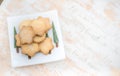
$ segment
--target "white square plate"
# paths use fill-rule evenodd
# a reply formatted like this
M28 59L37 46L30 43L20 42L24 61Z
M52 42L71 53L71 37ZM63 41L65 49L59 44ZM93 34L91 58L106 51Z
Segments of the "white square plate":
M64 59L65 57L64 47L62 39L62 36L59 23L57 12L58 11L55 10L51 11L43 13L39 13L30 15L26 15L20 16L10 17L7 19L8 23L9 40L10 45L11 57L12 67L17 67L30 65L39 64L50 62ZM54 47L56 48L53 49L51 54L47 55L43 55L42 53L38 53L33 57L30 59L28 59L28 57L26 55L22 54L21 53L21 49L19 49L20 51L19 53L16 52L16 48L14 48L14 26L16 29L18 33L19 31L19 25L21 21L28 19L34 19L38 17L39 16L46 17L50 19L51 22L55 22L54 23L57 33L59 40L59 45L57 49L54 44ZM48 33L49 37L53 38L52 33L52 28Z

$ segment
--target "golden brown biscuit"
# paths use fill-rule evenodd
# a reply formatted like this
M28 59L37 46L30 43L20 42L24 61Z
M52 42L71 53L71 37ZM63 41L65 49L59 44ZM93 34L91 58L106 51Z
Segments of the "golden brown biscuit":
M21 44L27 44L25 43L29 44L32 43L33 39L33 38L35 35L33 30L31 26L24 26L20 31L19 35L20 37Z
M52 28L52 26L51 26L49 18L44 18L44 20L46 24L47 29L46 32Z
M35 36L33 39L34 42L39 43L43 41L46 37L46 34L42 35L44 36Z
M46 28L46 32L52 28L52 26L51 26L49 18L44 18L40 16L37 18L37 19L45 23Z
M28 54L27 55L32 57L33 56L39 51L38 44L37 43L33 43L31 44L26 44L21 46L22 50L23 55L24 54Z
M31 24L32 20L25 20L21 22L19 27L20 31L23 27L24 26L29 26Z
M46 27L44 22L36 19L37 20L33 20L31 24L32 27L36 35L42 36L46 31Z
M44 41L39 44L39 48L40 52L41 52L46 55L54 48L54 46L52 42L52 39L50 38L46 38Z
M20 47L21 45L19 34L16 34L15 36L16 42L16 46Z
M36 35L42 36L44 33L48 32L48 31L52 26L50 24L50 20L48 18L44 18L40 16L39 17L31 22L31 25L33 29L34 30Z

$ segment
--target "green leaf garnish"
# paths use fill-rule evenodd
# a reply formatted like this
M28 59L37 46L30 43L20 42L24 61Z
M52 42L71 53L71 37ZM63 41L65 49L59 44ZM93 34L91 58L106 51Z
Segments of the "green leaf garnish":
M53 36L54 42L56 45L57 48L58 46L58 42L59 42L56 30L53 22L52 21L52 26Z
M15 36L17 33L15 27L14 28L14 48L16 48L16 52L19 53L19 47L16 46L16 41Z
M14 28L14 48L18 47L16 45L16 41L15 36L17 33L15 27Z

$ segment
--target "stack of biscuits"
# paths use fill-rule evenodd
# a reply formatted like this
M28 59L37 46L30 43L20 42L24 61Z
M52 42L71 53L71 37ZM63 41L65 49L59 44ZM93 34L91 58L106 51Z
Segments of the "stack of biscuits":
M54 47L52 41L53 40L49 37L46 37L46 34L52 27L50 23L50 22L49 18L44 18L40 16L41 17L36 18L38 19L30 20L26 20L22 21L19 27L19 31L20 30L18 34L17 33L15 37L16 41L16 45L17 47L21 47L22 51L20 51L24 54L29 55L27 56L32 57L38 52L40 52L46 55L49 54Z

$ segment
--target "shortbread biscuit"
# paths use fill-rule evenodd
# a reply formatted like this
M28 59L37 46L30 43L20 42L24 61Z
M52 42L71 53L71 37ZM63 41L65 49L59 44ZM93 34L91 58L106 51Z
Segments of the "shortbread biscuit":
M51 26L49 18L44 18L40 16L37 18L37 19L45 23L46 28L46 32L52 28L52 26Z
M43 41L46 37L46 34L42 35L44 36L35 36L33 39L34 42L39 43Z
M39 51L46 55L50 53L49 52L54 48L53 42L52 44L52 39L50 38L46 38L44 41L39 44Z
M21 22L19 27L20 31L23 27L24 26L29 26L31 24L32 20L25 20Z
M36 35L42 36L46 31L46 27L44 22L36 19L37 20L33 20L31 24L32 27Z
M33 30L31 26L25 26L20 30L19 37L20 35L21 44L29 44L33 42L33 38L35 35Z
M22 50L22 53L32 57L33 56L39 51L38 44L37 43L34 43L30 44L26 44L21 46Z

